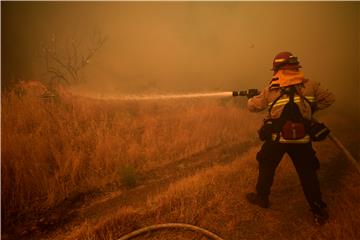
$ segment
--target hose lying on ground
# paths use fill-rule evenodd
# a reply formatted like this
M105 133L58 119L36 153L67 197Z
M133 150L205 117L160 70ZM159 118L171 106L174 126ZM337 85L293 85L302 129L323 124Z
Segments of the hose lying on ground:
M206 236L212 239L217 240L224 240L215 234L207 230L193 225L181 223L166 223L164 224L159 224L145 227L134 231L126 235L125 235L118 239L119 240L127 240L131 238L133 238L141 234L151 231L163 229L168 228L179 228L186 229L201 233Z
M353 165L357 170L360 175L360 166L358 162L351 154L343 145L337 137L336 137L331 133L329 133L328 137L341 149L348 159Z
M359 174L360 174L360 167L359 163L345 147L337 137L330 132L328 136L328 138L334 142L336 146L337 145L340 148L347 158L352 164L356 169ZM321 123L317 118L313 118L314 121Z

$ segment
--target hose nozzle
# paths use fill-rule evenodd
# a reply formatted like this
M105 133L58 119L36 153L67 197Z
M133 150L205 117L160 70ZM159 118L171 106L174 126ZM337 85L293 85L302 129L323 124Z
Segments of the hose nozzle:
M241 91L234 91L232 92L232 96L245 96L249 98L251 98L255 96L260 94L260 91L257 89L247 89L249 90Z

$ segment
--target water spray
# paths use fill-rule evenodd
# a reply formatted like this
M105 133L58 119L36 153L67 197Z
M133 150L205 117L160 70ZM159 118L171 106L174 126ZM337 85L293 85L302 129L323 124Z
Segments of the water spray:
M123 96L122 99L127 100L147 100L176 99L196 98L211 97L224 97L231 96L231 92L207 92L203 93L197 93L177 94L169 94L149 95L131 95Z
M195 93L173 94L143 94L145 95L140 94L126 95L115 96L97 97L96 98L102 99L123 100L136 100L140 101L145 100L157 100L178 99L183 99L200 98L221 97L231 97L233 92L227 91L223 91L221 92L207 92Z
M239 91L232 91L210 92L191 93L173 94L135 94L115 96L107 96L105 97L101 96L95 97L101 99L124 100L156 100L177 99L181 99L200 98L221 97L225 97L234 96L232 97L241 96L245 96L249 98L250 98L259 94L261 92L257 89L247 89L249 90Z

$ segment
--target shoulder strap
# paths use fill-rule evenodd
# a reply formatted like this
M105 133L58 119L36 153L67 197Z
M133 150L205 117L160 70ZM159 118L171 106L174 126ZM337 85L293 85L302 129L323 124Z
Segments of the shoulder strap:
M271 115L271 111L273 107L279 99L281 99L283 95L285 95L287 92L282 88L279 90L281 91L279 96L274 100L268 110L270 117Z
M296 92L296 88L295 86L291 86L290 88L285 90L286 92L289 96L289 102L294 103L294 98L297 91Z
M314 104L311 102L310 101L307 97L300 93L298 93L300 97L301 98L305 100L309 105L311 110L311 114L313 114L315 109Z
M313 103L312 103L304 96L302 96L304 99L309 105L311 109L311 112L313 115L314 111L314 107Z

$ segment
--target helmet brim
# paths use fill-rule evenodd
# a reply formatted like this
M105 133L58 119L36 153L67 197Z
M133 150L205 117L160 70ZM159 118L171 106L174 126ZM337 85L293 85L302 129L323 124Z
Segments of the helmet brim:
M287 64L283 66L282 66L279 68L274 68L274 66L271 70L270 68L271 71L286 70L299 70L297 69L302 68L302 66L297 64L296 65L292 64Z

